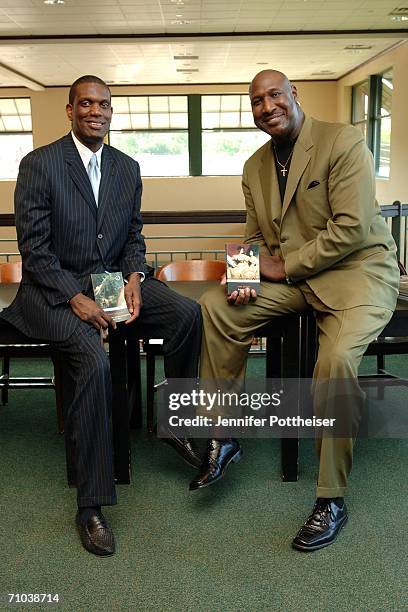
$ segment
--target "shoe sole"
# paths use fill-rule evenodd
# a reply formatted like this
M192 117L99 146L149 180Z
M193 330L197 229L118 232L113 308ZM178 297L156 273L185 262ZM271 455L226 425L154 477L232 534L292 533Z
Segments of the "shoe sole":
M220 475L216 478L207 483L200 486L193 487L189 487L189 490L192 491L205 488L217 482L223 478L225 474L225 472L230 463L236 463L241 459L243 452L241 448L235 453L235 455L229 459Z
M333 539L328 542L321 544L313 546L305 546L292 542L292 547L297 550L305 552L310 552L318 550L328 546L332 544L336 539L342 528L344 527L348 520L348 516L345 516L337 532L333 538Z

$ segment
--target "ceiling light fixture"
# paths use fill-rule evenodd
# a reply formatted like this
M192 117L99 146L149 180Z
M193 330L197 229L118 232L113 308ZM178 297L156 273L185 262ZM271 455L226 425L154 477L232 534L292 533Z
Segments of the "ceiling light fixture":
M188 25L194 23L190 20L172 20L171 23L171 25Z
M49 5L61 5L65 4L65 0L44 0L44 4Z
M396 21L399 22L404 21L408 21L408 7L397 7L388 14L388 15L392 21Z
M198 60L200 56L196 55L191 55L187 54L185 55L177 55L173 56L173 59L176 60Z
M363 50L367 50L372 49L372 45L358 44L350 44L343 48L346 50L356 50L358 51Z

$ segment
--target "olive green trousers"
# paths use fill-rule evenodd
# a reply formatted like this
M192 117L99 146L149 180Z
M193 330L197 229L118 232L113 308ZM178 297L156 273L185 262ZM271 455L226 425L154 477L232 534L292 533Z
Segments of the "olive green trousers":
M225 287L219 286L206 292L200 300L203 318L203 332L200 377L207 380L242 380L245 375L247 356L256 330L276 317L304 311L312 307L316 314L316 320L319 332L318 355L313 374L314 412L317 417L333 416L336 412L336 387L341 380L341 398L337 398L343 412L356 421L351 428L354 432L364 403L364 394L359 387L357 379L358 368L366 348L381 332L393 314L389 309L368 305L359 306L344 310L334 310L323 304L306 283L291 285L280 283L262 282L256 301L240 306L232 306L227 303ZM316 439L316 448L319 460L319 470L317 482L317 497L339 497L344 495L352 463L354 436L340 437L324 435ZM346 383L348 393L343 392Z

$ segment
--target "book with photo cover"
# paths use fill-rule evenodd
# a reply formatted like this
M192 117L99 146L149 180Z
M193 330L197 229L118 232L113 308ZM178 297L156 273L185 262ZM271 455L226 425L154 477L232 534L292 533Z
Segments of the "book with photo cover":
M127 320L131 316L127 307L124 295L124 282L122 272L103 272L105 273L91 274L91 278L92 282L95 302L108 314L112 317L115 322L119 322Z
M258 292L260 284L259 245L235 243L226 243L226 265L227 287L228 294L240 289L248 287L254 289Z

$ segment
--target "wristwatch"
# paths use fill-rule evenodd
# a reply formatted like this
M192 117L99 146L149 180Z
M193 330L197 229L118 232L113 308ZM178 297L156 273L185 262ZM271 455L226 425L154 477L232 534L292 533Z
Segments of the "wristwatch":
M292 285L293 283L291 279L290 280L289 276L286 275L286 282L288 285Z

